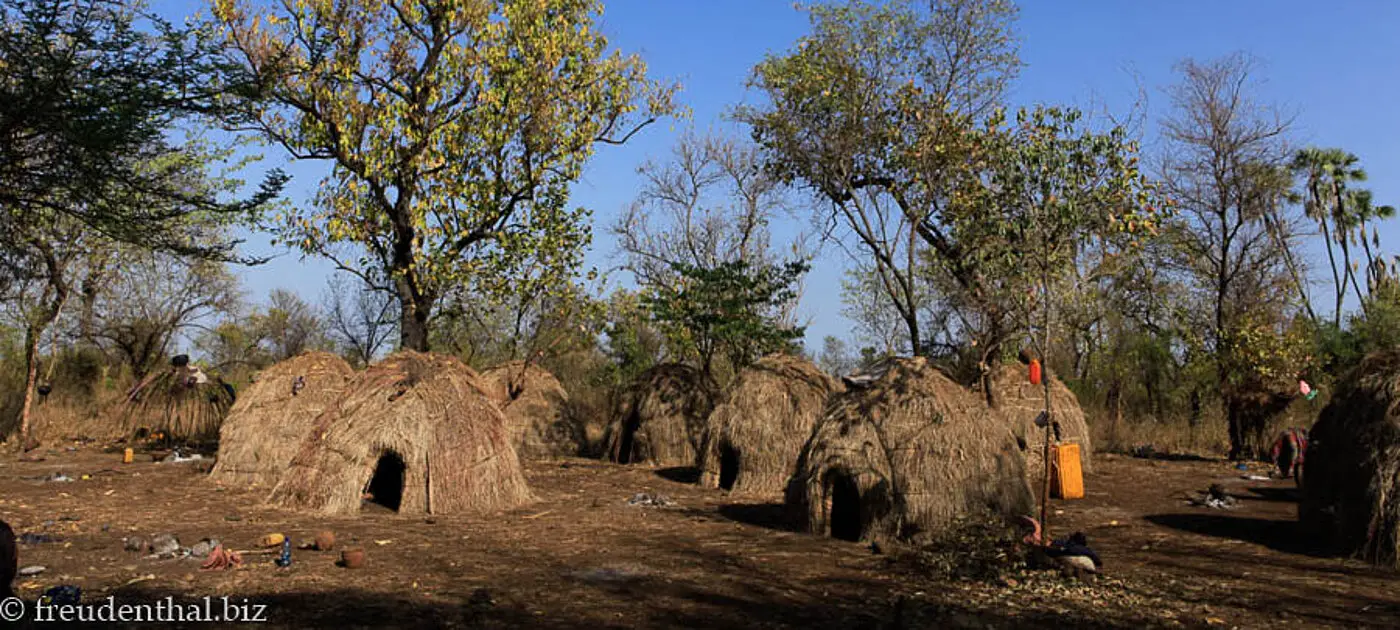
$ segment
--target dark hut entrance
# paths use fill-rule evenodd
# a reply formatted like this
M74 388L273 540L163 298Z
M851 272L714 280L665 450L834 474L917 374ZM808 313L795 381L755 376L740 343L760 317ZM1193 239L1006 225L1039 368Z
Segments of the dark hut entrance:
M732 445L725 443L720 446L720 460L719 487L725 490L732 490L738 475L739 469L739 453Z
M374 473L367 486L366 491L370 496L368 500L373 503L393 511L397 512L401 504L405 480L405 465L401 456L392 450L386 450L380 456L376 464Z
M828 518L831 536L837 539L851 541L859 541L861 536L861 514L859 489L851 476L841 473L833 473L827 477L827 496L829 501Z
M634 412L622 425L622 433L618 441L617 452L615 458L616 463L627 464L633 463L633 451L636 431L638 430L640 423L640 418L638 414Z

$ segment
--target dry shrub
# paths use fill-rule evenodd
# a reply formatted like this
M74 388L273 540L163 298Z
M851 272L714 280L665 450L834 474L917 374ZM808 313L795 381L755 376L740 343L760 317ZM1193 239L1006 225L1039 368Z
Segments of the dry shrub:
M715 392L697 369L677 364L665 364L646 370L621 396L604 439L606 454L611 461L622 463L647 463L658 466L695 466L704 430L704 424L713 406Z
M1300 515L1303 526L1315 539L1324 541L1337 552L1358 554L1372 561L1400 566L1400 471L1400 349L1369 354L1348 378L1340 379L1331 400L1309 432Z
M796 467L802 449L823 412L829 397L844 390L841 384L809 361L776 353L763 358L743 370L725 392L723 400L708 417L700 459L701 484L711 487L723 487L737 493L781 495Z
M343 401L320 416L272 493L271 502L279 506L335 514L357 513L361 508L362 494L373 480L378 466L395 458L403 465L401 480L390 480L402 489L398 512L440 514L466 512L489 512L514 508L532 500L500 410L488 397L475 372L455 358L404 351L395 354L364 371L347 386Z
M888 360L880 369L884 372L870 383L835 396L801 455L797 472L787 491L787 505L810 532L851 539L898 539L925 540L936 537L958 518L981 514L1008 515L1029 513L1034 503L1026 478L1025 459L1010 431L998 421L982 401L921 358Z
M546 459L578 455L585 448L586 438L581 427L566 413L569 408L569 395L555 376L541 367L521 361L513 361L482 371L480 378L489 395L503 410L513 445L521 459Z
M263 370L238 396L221 428L218 456L212 475L214 479L236 484L273 485L289 465L300 445L310 432L317 418L341 401L347 384L354 376L354 370L341 357L325 352L308 352ZM299 378L303 386L294 391L294 385Z
M992 385L997 395L998 412L1005 420L1018 440L1026 445L1025 453L1027 472L1033 478L1040 478L1044 470L1045 430L1035 426L1034 421L1044 409L1044 386L1030 384L1025 366L1018 364L1001 365L993 374ZM1061 443L1079 443L1083 470L1087 473L1092 472L1092 439L1088 422L1075 394L1047 369L1042 376L1049 382L1054 420L1059 424Z

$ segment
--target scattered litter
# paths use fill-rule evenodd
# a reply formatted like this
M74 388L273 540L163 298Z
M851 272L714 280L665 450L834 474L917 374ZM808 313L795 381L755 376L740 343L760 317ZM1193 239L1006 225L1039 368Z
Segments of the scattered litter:
M148 574L131 579L124 583L124 586L129 586L137 583L154 580L157 577L153 574Z
M1201 497L1189 499L1187 503L1194 506L1201 507L1207 507L1217 509L1233 509L1239 505L1239 501L1225 492L1224 488L1218 484L1212 484L1209 488Z
M181 463L195 461L199 461L204 459L202 455L197 453L186 457L177 450L159 463Z
M129 537L123 538L124 550L130 552L143 552L149 548L147 541L143 538L139 536Z
M391 539L385 539L381 540L374 540L375 545L383 546L391 544L394 541Z
M47 482L60 482L58 483L74 482L73 478L61 472L59 472L43 479Z
M46 567L39 565L32 565L21 568L17 571L17 575L24 577L39 575L47 570Z
M284 568L289 566L292 562L292 544L290 538L288 538L283 541L280 556L273 561L277 566Z
M1240 476L1243 479L1253 481L1269 481L1271 477L1265 476L1248 474Z
M274 547L282 545L286 538L282 533L271 533L264 536L260 539L259 545L263 547Z
M30 545L57 542L59 539L48 534L39 534L26 532L20 535L16 540L21 544Z
M216 543L206 559L201 565L201 570L205 571L224 570L237 567L242 566L243 562L241 555L237 552L225 549L222 545Z
M81 600L81 591L80 587L73 585L60 585L51 588L45 591L42 597L47 603L56 606L71 606L79 604Z
M167 558L176 556L182 552L182 548L176 536L172 534L162 534L156 536L151 540L149 545L150 555L159 558Z
M203 559L207 557L215 547L219 546L219 541L215 539L206 538L197 543L190 548L189 553L190 557L197 559Z
M628 500L628 505L650 507L668 507L676 505L676 502L665 495L658 494L654 495L646 493L638 493Z

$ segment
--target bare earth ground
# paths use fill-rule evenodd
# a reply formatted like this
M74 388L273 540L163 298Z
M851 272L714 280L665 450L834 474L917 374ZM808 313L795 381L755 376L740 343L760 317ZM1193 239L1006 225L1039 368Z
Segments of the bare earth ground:
M58 541L20 546L21 565L46 565L47 571L17 584L29 600L56 583L79 585L87 602L114 595L122 602L150 602L169 596L187 604L207 595L267 604L268 627L542 627L587 628L729 627L869 628L918 627L1400 627L1400 600L1395 574L1352 561L1310 556L1293 533L1292 482L1245 480L1223 461L1156 461L1100 456L1085 500L1056 503L1053 533L1082 529L1105 560L1107 576L1089 587L1050 573L1013 572L991 582L935 579L865 545L824 539L782 530L779 506L732 501L725 493L685 483L683 471L660 471L581 460L527 465L537 503L490 517L411 517L371 512L352 519L283 513L260 505L261 492L217 486L189 464L119 463L120 456L89 446L75 452L49 449L43 463L18 462L13 454L0 456L0 516L21 533L51 533ZM209 536L248 550L267 532L285 532L300 544L322 529L335 530L340 542L365 546L368 564L358 571L334 566L335 553L296 551L292 567L278 570L267 555L246 555L247 567L225 572L201 572L194 560L154 560L123 551L122 537L174 532L186 546ZM1215 482L1223 483L1243 504L1229 511L1188 506L1184 497ZM638 492L664 493L679 504L669 508L627 506L627 499ZM77 479L68 483L37 480L60 470Z

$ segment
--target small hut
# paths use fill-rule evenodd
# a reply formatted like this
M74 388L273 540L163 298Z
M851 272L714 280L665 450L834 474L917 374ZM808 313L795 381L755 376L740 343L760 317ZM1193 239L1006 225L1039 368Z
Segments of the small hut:
M346 385L354 376L354 370L341 357L325 352L307 352L261 371L236 400L220 429L218 457L211 474L212 479L229 483L272 486L286 469L321 414L338 403L344 394Z
M1025 444L1025 455L1027 462L1027 472L1031 479L1040 479L1044 473L1044 455L1045 429L1035 426L1035 419L1044 409L1044 384L1030 384L1026 365L1012 363L1003 365L994 371L991 382L997 396L998 411L1008 424L1017 439ZM1090 430L1084 413L1075 394L1046 369L1042 375L1049 383L1055 422L1059 425L1059 441L1063 443L1075 443L1079 445L1083 472L1092 472L1092 446Z
M919 539L938 533L959 517L983 514L1020 515L1032 511L1033 499L1026 477L1024 457L1010 431L994 418L984 403L922 358L888 360L870 375L847 379L848 391L834 397L801 455L797 472L787 490L787 505L809 532L848 540Z
M723 400L708 417L700 460L701 484L738 493L781 495L795 470L800 453L832 394L844 391L842 384L810 362L797 357L775 354L764 357L742 371L724 393Z
M397 512L438 514L511 509L532 499L499 409L486 395L474 372L455 358L402 351L367 369L347 385L343 401L320 416L271 495L273 505L332 514L357 513L367 498Z
M683 467L696 465L706 419L712 409L715 393L699 370L681 364L663 364L646 371L623 393L604 437L605 451L610 460L619 463L646 463L657 466Z
M503 410L513 445L521 459L546 459L579 455L584 439L580 427L573 424L567 416L568 394L555 376L537 365L523 361L513 361L481 372L481 380L489 395Z
M1374 562L1400 565L1400 465L1400 349L1368 355L1348 378L1339 379L1332 397L1309 432L1299 516L1308 538L1323 543L1336 553L1359 554Z

